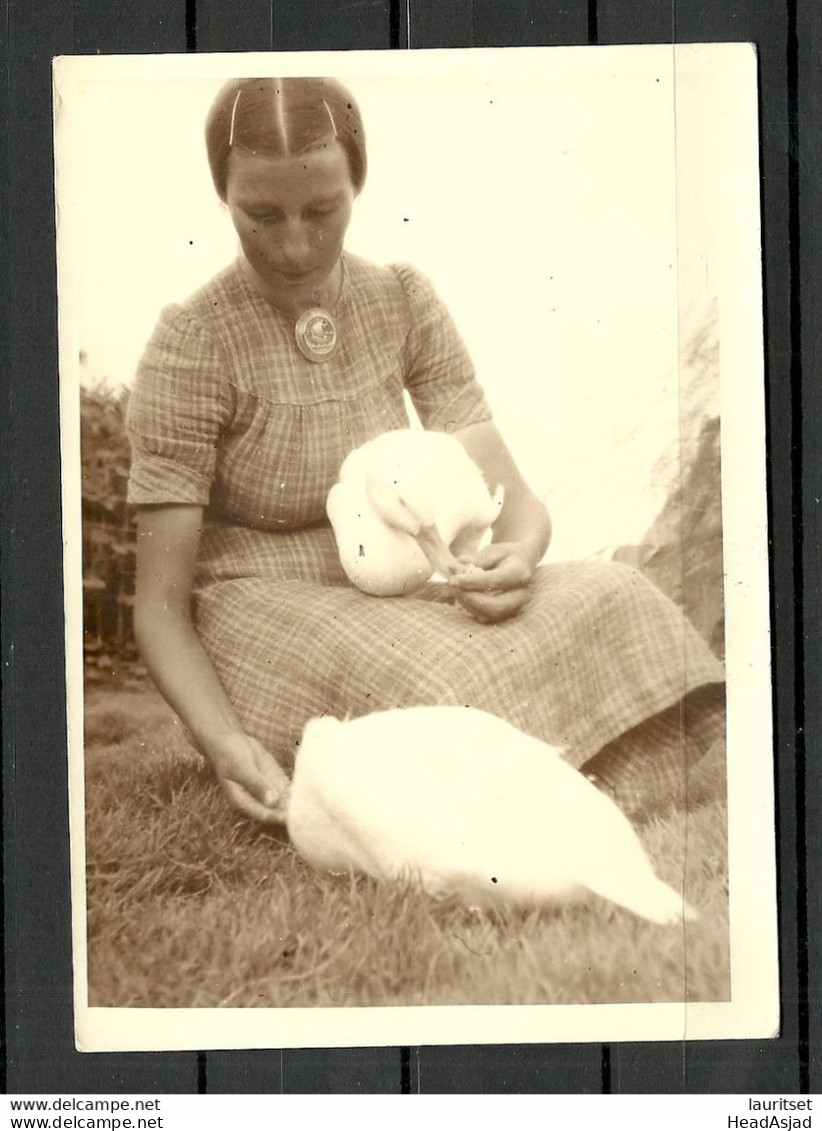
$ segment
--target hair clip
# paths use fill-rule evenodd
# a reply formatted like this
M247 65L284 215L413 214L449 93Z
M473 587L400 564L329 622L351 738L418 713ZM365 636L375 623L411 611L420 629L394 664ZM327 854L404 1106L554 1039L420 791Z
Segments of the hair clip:
M331 123L332 128L335 139L338 138L337 130L333 115L326 101L323 99L323 104L325 108Z
M238 91L235 98L232 109L230 123L230 129L228 143L229 148L231 148L234 141L235 125L235 119L237 107L242 91L242 86Z

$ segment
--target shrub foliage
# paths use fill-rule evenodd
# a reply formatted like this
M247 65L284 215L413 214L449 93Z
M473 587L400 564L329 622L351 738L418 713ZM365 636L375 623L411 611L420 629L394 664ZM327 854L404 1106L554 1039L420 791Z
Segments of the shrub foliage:
M126 500L130 461L130 451L125 429L125 414L128 390L113 390L103 383L91 388L81 388L81 439L84 613L84 649L87 671L103 670L136 657L133 635L133 614L136 533L133 513Z

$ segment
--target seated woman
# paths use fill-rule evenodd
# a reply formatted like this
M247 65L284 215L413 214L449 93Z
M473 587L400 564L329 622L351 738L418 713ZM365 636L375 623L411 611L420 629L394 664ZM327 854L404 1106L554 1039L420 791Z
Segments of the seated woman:
M281 799L306 720L325 713L341 717L418 704L467 704L494 713L557 746L631 810L654 783L667 792L723 731L722 668L674 605L637 572L612 563L570 562L538 567L551 537L548 513L523 480L494 424L463 343L429 282L409 265L375 266L343 250L347 227L366 174L365 134L355 98L334 79L234 79L222 88L206 120L206 143L214 183L240 237L240 257L187 301L164 310L139 367L127 414L133 454L129 500L138 506L137 639L148 670L210 763L233 805L253 819L282 820ZM407 426L406 390L425 428L453 433L505 500L490 544L473 555L477 567L448 587L431 585L406 598L367 597L346 581L325 512L326 497L348 452L386 430Z

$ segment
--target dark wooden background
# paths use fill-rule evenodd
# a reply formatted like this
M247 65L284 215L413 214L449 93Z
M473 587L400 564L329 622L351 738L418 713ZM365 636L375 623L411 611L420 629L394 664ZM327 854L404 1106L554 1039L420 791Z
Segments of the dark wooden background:
M157 0L4 0L5 63L0 95L5 142L0 148L2 167L2 392L0 451L2 499L5 894L5 1089L10 1092L314 1092L790 1092L822 1089L820 898L822 759L820 692L819 498L822 410L812 368L818 344L820 129L819 61L822 55L819 0ZM753 40L759 49L773 610L782 1006L782 1035L774 1041L744 1042L479 1047L80 1055L73 1048L66 776L50 64L60 54L457 47Z

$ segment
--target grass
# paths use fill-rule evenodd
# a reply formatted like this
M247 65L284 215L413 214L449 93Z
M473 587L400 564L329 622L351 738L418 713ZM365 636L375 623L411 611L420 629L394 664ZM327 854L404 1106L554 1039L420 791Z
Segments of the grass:
M712 1001L729 999L726 820L723 767L710 767L687 814L669 813L639 830L661 877L683 888L701 917L685 928L657 927L597 898L522 912L511 908L479 914L450 901L437 902L405 884L378 884L366 878L316 874L301 861L283 836L254 825L232 812L168 708L149 687L89 689L86 714L89 995L90 1005L173 1007L221 1006L248 1007Z

